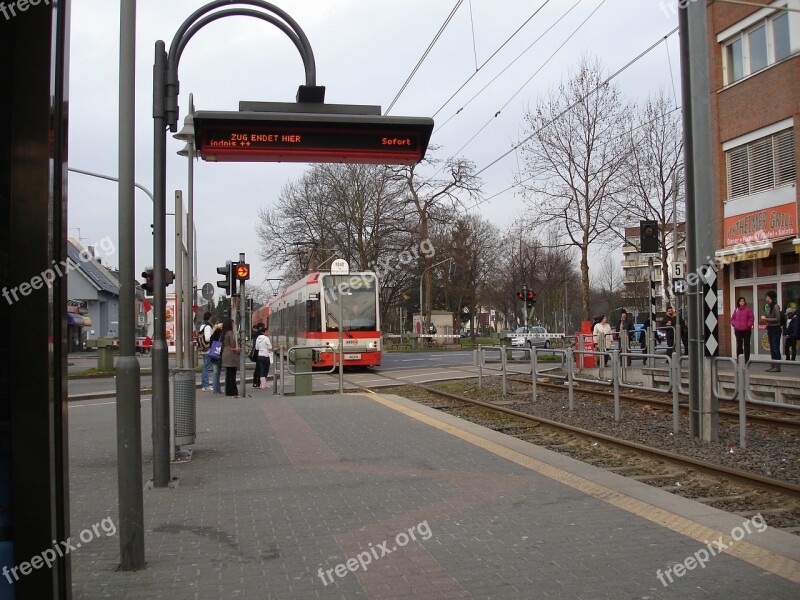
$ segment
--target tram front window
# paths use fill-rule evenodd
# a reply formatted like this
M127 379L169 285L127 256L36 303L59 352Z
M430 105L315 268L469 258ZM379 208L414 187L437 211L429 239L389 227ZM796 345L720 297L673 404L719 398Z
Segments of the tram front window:
M371 331L377 328L375 279L373 275L359 274L350 276L324 276L323 283L325 294L325 322L327 331L338 331L339 327L340 313L343 323L342 331Z

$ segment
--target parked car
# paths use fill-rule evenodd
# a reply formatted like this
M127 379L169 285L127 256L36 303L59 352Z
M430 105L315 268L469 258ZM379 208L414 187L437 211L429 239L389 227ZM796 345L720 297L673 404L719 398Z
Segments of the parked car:
M642 344L644 339L644 329L643 324L637 323L634 327L633 340L637 343ZM656 329L656 343L664 343L666 340L666 335L664 331Z
M512 347L523 347L534 348L532 347L550 348L550 340L540 336L549 334L544 327L538 326L531 327L518 327L511 339L511 343Z

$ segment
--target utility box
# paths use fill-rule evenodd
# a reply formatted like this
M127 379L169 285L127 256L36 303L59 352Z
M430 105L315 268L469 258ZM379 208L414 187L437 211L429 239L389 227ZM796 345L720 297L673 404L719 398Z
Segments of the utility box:
M295 384L295 396L299 396L312 395L312 362L313 350L310 348L299 348L294 350L293 354L294 360Z
M178 447L195 443L196 433L196 401L195 372L191 369L171 369L169 380L169 398L172 417L173 447Z
M114 349L111 338L99 338L97 341L97 350L98 364L97 369L100 371L114 371Z

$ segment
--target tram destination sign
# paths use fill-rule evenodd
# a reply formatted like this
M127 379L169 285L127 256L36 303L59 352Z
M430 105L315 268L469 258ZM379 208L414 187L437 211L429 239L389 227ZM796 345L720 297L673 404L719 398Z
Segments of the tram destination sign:
M271 162L354 163L414 165L424 157L433 128L433 120L428 118L370 115L264 112L212 112L198 111L194 116L197 151L205 161Z

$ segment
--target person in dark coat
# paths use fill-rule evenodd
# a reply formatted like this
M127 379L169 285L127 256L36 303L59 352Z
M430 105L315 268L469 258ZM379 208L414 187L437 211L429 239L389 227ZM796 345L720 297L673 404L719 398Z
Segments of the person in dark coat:
M620 315L620 319L618 325L618 331L620 343L620 349L625 348L625 352L630 352L630 344L633 338L633 332L636 330L632 319L630 319L627 312L624 308ZM627 360L627 365L630 366L632 358L628 355ZM627 340L627 344L623 345L623 339Z
M784 333L785 337L784 346L786 360L796 361L796 346L798 338L800 338L800 319L792 307L786 308L786 325Z
M259 322L252 327L250 339L252 345L255 346L257 338L260 336L265 329L264 323ZM256 362L252 383L253 388L259 388L261 375L260 370L261 366L259 362Z
M222 366L225 370L225 396L238 396L238 388L236 382L236 372L240 362L240 349L237 344L233 320L229 318L224 321L222 331L223 348L222 355Z
M780 322L781 320L781 309L777 302L777 293L773 290L766 291L764 312L761 316L761 320L766 326L772 361L781 361L781 336L782 330ZM777 362L773 362L767 372L781 372L781 367Z

